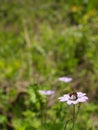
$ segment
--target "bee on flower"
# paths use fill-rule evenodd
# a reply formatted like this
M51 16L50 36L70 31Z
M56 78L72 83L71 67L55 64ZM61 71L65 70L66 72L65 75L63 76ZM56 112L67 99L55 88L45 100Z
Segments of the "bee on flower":
M65 94L57 99L61 100L59 101L61 102L65 102L69 105L74 104L76 104L80 102L86 102L88 100L88 96L87 98L86 93L78 92L71 92L73 93Z

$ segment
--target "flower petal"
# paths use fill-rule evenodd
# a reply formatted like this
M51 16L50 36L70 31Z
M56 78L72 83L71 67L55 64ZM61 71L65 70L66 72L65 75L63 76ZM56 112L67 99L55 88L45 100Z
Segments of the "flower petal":
M39 93L43 95L51 95L55 93L55 91L51 90L39 90Z
M73 100L68 100L67 103L68 105L80 103L79 102L78 100L72 101Z
M77 101L82 102L86 102L87 99L88 101L88 97L86 96L83 97L77 99L79 100Z
M70 95L66 94L63 96L58 98L61 102L65 102L65 101L69 100L69 96Z
M45 93L48 95L54 94L54 91L50 90L49 90Z
M65 102L69 105L74 104L76 104L80 102L86 102L87 99L88 101L88 96L87 98L86 93L78 92L77 93L77 98L75 99L71 98L69 94L65 94L64 96L58 98L61 102ZM74 96L73 94L72 96Z
M67 103L69 105L71 105L73 102L70 100L68 100Z
M77 91L78 97L82 97L86 95L86 93L78 92Z
M72 102L74 103L72 104L75 104L80 103L78 102L80 101L76 100Z
M72 80L72 78L68 77L61 77L57 79L61 81L68 83L66 82L71 82Z

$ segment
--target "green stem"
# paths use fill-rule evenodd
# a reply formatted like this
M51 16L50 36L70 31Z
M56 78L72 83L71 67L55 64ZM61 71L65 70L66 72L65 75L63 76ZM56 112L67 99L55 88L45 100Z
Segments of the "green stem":
M41 130L44 130L43 125L44 127L44 109L42 104L41 109Z
M78 109L76 114L75 112L75 120L77 120L77 116L78 117L81 105L81 103L78 104Z
M71 130L74 130L75 126L75 105L73 103L73 129Z
M71 119L69 120L67 120L65 125L64 126L64 130L66 130L67 126L70 121L73 121Z

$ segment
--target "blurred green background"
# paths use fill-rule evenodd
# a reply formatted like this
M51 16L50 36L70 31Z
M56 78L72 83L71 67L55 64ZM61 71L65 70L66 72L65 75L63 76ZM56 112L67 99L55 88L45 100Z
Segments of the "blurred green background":
M83 104L80 114L80 116L77 122L76 130L84 130L82 129L91 130L98 130L98 64L98 0L47 0L0 0L0 130L41 130L41 123L42 117L41 110L46 106L44 106L47 99L39 95L38 90L41 89L52 89L56 91L55 96L51 96L49 97L46 105L47 109L47 120L44 124L44 130L63 130L64 121L62 124L63 119L67 116L71 115L64 110L69 108L65 105L58 102L58 97L65 93L69 92L69 87L74 87L78 91L86 92L89 98L89 102L87 104ZM62 76L72 77L73 81L67 84L59 82L57 79Z

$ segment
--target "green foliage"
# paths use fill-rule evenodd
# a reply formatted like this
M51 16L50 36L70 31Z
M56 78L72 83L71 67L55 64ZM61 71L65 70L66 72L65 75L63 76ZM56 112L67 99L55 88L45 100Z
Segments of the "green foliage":
M94 104L98 99L98 35L98 4L97 0L85 0L81 1L77 0L72 1L66 0L46 0L48 1L41 0L31 1L23 0L25 1L14 0L1 0L0 3L0 100L0 129L3 130L40 130L44 127L47 130L52 130L54 129L63 130L65 124L70 116L70 112L65 104L58 103L58 96L64 93L69 92L69 86L74 87L78 91L83 91L87 93L90 99L93 103L89 103L81 108L80 116L78 118L76 124L76 130L81 130L85 129L90 130L98 130L98 115L97 117L98 109L98 105ZM53 89L57 92L54 97L50 96L47 98L39 94L38 91L41 89ZM61 76L70 76L74 79L72 83L68 84L58 83L57 78Z

